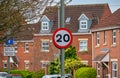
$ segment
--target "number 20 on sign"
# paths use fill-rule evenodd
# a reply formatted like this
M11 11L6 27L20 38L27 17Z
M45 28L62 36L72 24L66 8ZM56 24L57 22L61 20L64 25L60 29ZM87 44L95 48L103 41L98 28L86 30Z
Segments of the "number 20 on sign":
M53 34L52 38L54 45L58 48L66 48L70 46L72 42L72 33L70 32L71 31L65 28L60 28L56 30L55 31Z

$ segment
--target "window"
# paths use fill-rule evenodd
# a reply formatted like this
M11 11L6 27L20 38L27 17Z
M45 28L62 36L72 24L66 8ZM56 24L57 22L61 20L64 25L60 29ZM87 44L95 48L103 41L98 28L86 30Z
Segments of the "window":
M80 51L87 51L88 47L87 49L87 40L80 40Z
M25 52L27 53L29 50L29 46L27 42L25 44Z
M104 43L106 43L107 38L106 31L104 31Z
M25 61L25 70L28 70L29 68L29 60L25 60L24 63Z
M3 60L3 68L7 68L7 60Z
M81 21L80 22L80 29L87 29L87 20L83 20Z
M49 25L48 24L50 23L46 22L42 22L42 30L49 30Z
M113 30L112 38L113 42L112 40L113 44L116 44L116 30Z
M100 43L100 32L97 32L96 35L96 44L99 45Z
M17 43L14 43L15 53L17 53L18 47L17 48Z
M42 41L42 51L49 51L49 41Z
M82 63L86 65L88 65L88 60L81 60Z
M42 61L42 68L46 68L49 62L47 61Z
M100 77L100 63L97 63L97 77Z
M68 17L67 17L65 22L68 23L70 23L70 19L72 18Z
M112 78L118 78L118 63L116 62L112 62Z

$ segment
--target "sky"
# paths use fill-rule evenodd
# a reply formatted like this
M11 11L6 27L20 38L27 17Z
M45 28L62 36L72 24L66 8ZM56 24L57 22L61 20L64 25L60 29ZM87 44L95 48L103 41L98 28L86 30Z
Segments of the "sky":
M116 11L119 7L120 9L120 0L73 0L68 4L71 5L78 5L91 4L95 4L108 3L110 8L112 12Z

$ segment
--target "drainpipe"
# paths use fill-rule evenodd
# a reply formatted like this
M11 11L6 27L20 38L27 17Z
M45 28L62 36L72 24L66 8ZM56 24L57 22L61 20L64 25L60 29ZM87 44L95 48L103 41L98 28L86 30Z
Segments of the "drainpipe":
M93 34L95 34L91 32L92 34L92 67L94 67L93 58L94 60L94 41L93 43L94 39L93 36L94 38Z
M119 42L118 42L119 47L120 47L120 29L118 31L119 32L118 36L119 36ZM119 75L120 71L118 70L118 78L120 76L120 74ZM120 64L119 61L118 61L118 67L120 66L119 64ZM119 53L119 59L118 60L120 60L120 53ZM120 48L119 48L119 52L120 52ZM120 69L118 68L118 69ZM120 25L119 25L120 26Z

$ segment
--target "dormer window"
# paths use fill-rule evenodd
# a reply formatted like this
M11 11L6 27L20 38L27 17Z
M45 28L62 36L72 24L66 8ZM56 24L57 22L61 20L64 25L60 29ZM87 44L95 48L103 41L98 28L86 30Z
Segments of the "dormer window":
M70 23L71 17L67 17L65 22L68 23Z
M83 15L82 13L78 19L79 25L79 27L78 32L81 33L90 33L90 28L92 24L92 20L91 17L87 17L90 15L87 16L87 15L83 13Z
M49 30L49 23L47 22L42 22L42 30Z
M41 25L40 29L40 33L50 33L53 25L54 24L53 20L50 20L45 14L41 19L40 21Z
M80 29L87 29L87 20L81 20L80 23Z

